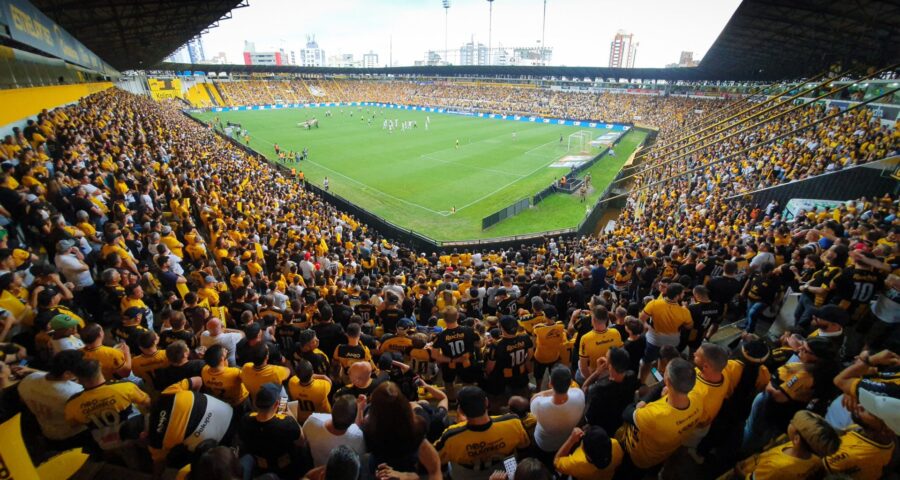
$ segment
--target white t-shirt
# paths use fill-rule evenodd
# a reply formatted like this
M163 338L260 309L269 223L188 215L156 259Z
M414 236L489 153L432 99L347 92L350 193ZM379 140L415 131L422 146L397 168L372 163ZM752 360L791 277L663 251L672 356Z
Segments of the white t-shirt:
M304 423L302 429L304 436L308 441L315 466L325 465L332 450L340 445L346 445L362 457L366 453L366 448L363 433L356 424L352 424L342 436L334 435L324 426L331 418L331 414L319 413L312 413Z
M583 417L585 406L585 399L582 390L577 388L569 388L567 402L560 405L553 404L552 396L535 397L531 403L531 411L536 418L537 422L534 434L535 442L541 450L549 452L558 450L571 433L573 428L577 426Z
M65 279L71 282L77 287L88 287L94 284L89 268L79 271L86 265L80 261L73 254L58 254L55 258L55 264L62 273Z
M52 440L64 440L80 433L87 428L83 425L73 425L66 421L64 414L64 408L68 399L83 390L82 386L75 382L66 380L52 381L46 379L47 372L35 372L22 379L18 386L19 395L28 408L35 416L41 428L43 435Z
M232 332L224 332L214 337L210 335L209 331L202 332L200 342L203 347L207 348L216 344L222 345L226 350L228 354L228 362L230 366L235 366L236 361L235 357L236 347L237 343L243 338L240 333Z
M84 344L80 338L73 335L59 339L51 339L51 344L52 352L54 355L64 350L78 350L84 348Z

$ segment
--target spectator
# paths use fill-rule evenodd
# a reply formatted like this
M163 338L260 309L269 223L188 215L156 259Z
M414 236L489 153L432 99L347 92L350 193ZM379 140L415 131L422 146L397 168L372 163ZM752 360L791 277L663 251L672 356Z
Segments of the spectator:
M534 440L537 447L548 460L563 445L568 435L581 421L584 415L585 407L585 397L581 389L572 386L572 375L570 370L563 366L557 366L551 371L550 378L551 389L535 394L531 401L531 411L537 420L537 424L534 434Z
M335 399L335 403L330 413L311 413L303 423L302 431L306 442L310 447L314 466L318 467L326 463L330 452L339 445L346 445L362 457L367 451L362 430L355 423L357 412L356 399L349 395L345 395Z

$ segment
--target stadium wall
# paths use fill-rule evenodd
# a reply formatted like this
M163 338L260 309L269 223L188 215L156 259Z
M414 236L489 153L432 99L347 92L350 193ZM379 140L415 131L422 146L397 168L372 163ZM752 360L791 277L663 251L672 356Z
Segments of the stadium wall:
M97 82L80 84L0 90L0 134L4 134L15 126L20 126L30 117L34 116L43 109L49 109L76 102L84 97L113 87L112 82Z

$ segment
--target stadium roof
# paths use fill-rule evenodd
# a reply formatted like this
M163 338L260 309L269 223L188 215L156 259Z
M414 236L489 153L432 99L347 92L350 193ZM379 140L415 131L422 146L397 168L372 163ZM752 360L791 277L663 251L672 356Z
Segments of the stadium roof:
M823 71L836 62L843 62L844 69L857 62L876 67L884 67L900 61L900 0L743 0L700 64L701 69L717 77L728 77L738 79L778 79L806 77Z
M222 19L230 18L230 11L247 5L246 0L32 0L33 4L116 69L203 70L237 72L270 72L452 76L504 76L617 78L679 80L772 80L805 77L821 72L839 60L846 66L856 62L882 67L900 61L900 0L743 0L697 68L677 68L619 69L584 67L513 67L491 66L405 67L383 69L363 69L309 68L296 66L192 65L159 65L163 58Z
M197 35L209 28L217 26L219 20L230 18L232 9L246 6L246 0L30 0L34 5L92 51L118 70L142 69L155 64Z

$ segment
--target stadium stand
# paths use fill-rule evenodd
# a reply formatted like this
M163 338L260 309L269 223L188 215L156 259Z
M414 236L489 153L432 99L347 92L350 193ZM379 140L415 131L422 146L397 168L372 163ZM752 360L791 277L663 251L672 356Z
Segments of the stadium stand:
M646 124L658 129L656 142L622 178L624 205L612 228L598 235L559 237L501 250L417 251L340 210L290 174L184 114L185 103L92 86L55 108L33 109L24 128L13 128L0 145L0 397L0 422L22 413L24 451L41 460L74 446L85 450L95 478L110 478L116 467L179 478L329 478L336 470L357 469L347 478L507 478L503 460L512 456L529 478L644 478L896 478L900 355L900 200L888 191L785 214L784 205L753 203L753 191L794 184L898 156L900 131L869 104L782 101L797 90L786 85L767 95L713 100L686 97L553 92L526 87L299 78L203 82L186 89L193 107L363 100ZM3 456L15 439L3 437ZM809 72L809 83L829 83Z

